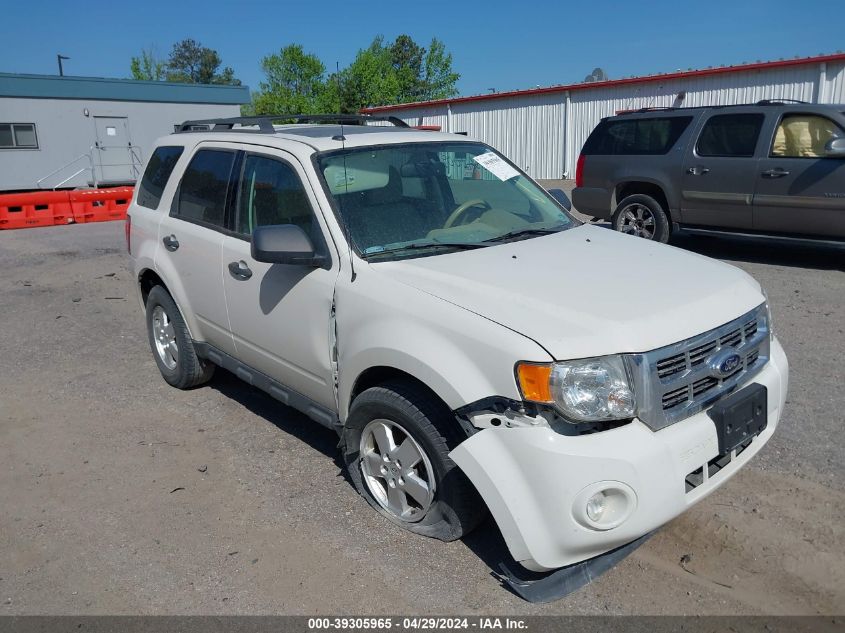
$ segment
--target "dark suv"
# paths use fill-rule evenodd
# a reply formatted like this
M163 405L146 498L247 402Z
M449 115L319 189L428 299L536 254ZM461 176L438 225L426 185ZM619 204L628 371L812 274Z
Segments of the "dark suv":
M786 235L830 239L845 239L845 105L819 105L782 101L762 101L752 105L656 109L650 109L603 118L588 139L578 160L573 203L579 212L612 221L613 229L665 243L674 229L683 228Z

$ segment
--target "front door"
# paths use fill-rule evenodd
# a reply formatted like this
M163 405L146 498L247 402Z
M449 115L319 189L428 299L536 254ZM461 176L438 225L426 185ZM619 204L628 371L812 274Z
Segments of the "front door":
M94 167L97 183L114 184L134 183L139 178L140 157L134 154L137 150L132 146L129 131L128 117L94 116L96 139L93 150Z
M825 157L825 146L832 139L845 137L845 131L841 125L829 118L815 113L786 113L779 122L767 156L759 161L753 211L753 229L768 232L782 232L845 238L845 158Z
M742 229L750 229L752 225L752 202L757 166L755 156L761 129L765 120L765 115L761 113L742 113L711 114L705 121L695 143L691 143L685 156L681 185L681 220L684 224Z
M295 224L304 230L320 253L329 254L327 232L313 194L301 166L293 156L279 151L265 154L247 152L244 156L234 222L234 235L227 236L223 244L223 281L237 357L243 362L323 406L334 409L336 405L332 361L332 307L334 288L339 269L337 257L326 268L256 262L251 256L251 234L255 227L265 225Z

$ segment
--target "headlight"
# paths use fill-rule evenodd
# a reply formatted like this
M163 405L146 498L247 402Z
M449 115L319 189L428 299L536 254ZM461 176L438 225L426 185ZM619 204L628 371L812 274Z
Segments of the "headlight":
M767 292L761 286L761 291L765 299L765 314L768 330L769 328L770 337L773 336L773 326L771 310L771 303L768 296Z
M607 356L547 364L531 363L520 363L517 367L517 374L523 398L530 401L554 405L564 417L576 422L609 421L630 418L635 415L636 403L622 356Z

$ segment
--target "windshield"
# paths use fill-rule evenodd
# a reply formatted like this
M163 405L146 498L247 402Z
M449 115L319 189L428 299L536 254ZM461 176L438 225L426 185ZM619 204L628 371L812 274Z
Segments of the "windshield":
M412 257L493 245L513 240L529 238L570 227L576 224L547 193L521 174L508 161L481 143L451 143L437 142L350 149L319 155L317 161L329 195L333 200L354 247L363 258Z

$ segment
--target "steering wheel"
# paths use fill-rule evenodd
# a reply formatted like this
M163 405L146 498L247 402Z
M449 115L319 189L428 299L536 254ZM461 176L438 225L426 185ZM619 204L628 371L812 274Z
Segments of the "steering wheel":
M491 205L482 199L470 199L459 206L452 212L444 224L443 228L451 228L456 224L458 219L462 217L471 207L481 207L486 210L491 209Z

